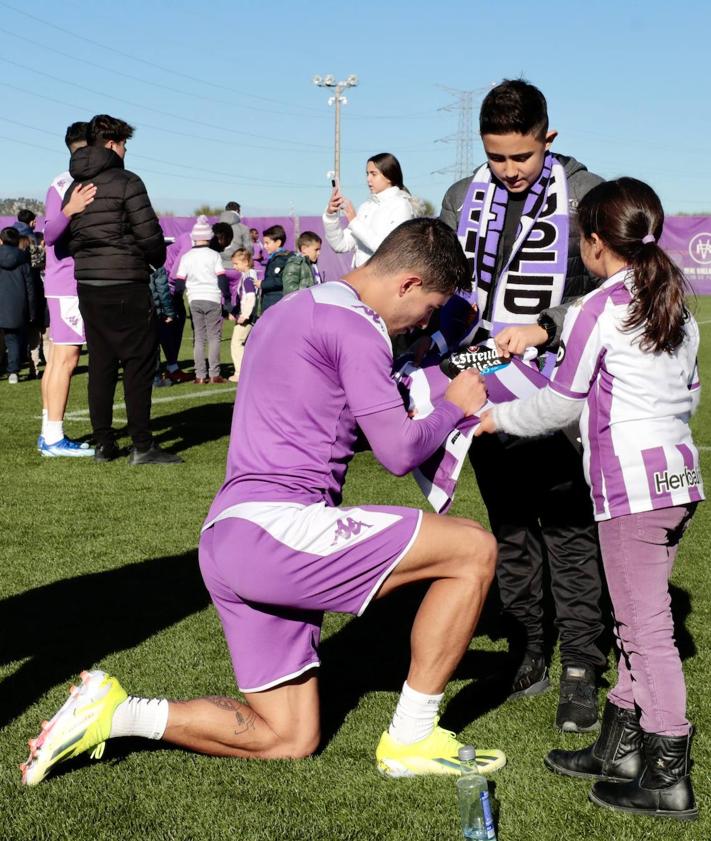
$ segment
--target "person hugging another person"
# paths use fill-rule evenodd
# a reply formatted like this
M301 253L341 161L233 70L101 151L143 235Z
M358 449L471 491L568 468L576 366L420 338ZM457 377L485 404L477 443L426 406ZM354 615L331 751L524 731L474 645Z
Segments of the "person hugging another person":
M193 248L181 258L175 278L184 282L193 326L195 379L196 384L228 382L220 374L220 345L223 325L221 280L225 273L220 254L210 248L213 231L205 215L200 215L191 232ZM206 365L205 346L207 342L209 369Z
M234 271L239 273L236 291L236 301L229 316L230 320L235 322L231 340L231 354L234 366L234 374L228 378L232 382L238 382L246 341L253 327L256 303L256 272L253 267L252 251L240 248L232 256L232 264Z
M699 402L700 390L697 363L699 329L685 302L687 287L682 273L658 245L665 219L659 198L649 186L633 178L622 178L594 187L579 203L580 252L587 269L604 282L569 309L565 318L555 371L548 386L529 399L503 403L483 415L480 431L537 436L579 421L586 479L589 483L620 653L617 684L609 693L600 732L594 746L575 751L553 750L544 764L558 775L596 779L589 796L594 804L623 812L688 820L699 814L690 781L690 745L692 728L686 716L686 689L680 656L676 644L668 583L682 536L704 494L698 453L688 423Z
M353 268L361 266L372 256L386 236L402 222L421 215L419 204L404 187L402 170L398 159L390 153L379 153L368 159L366 167L367 182L371 195L356 211L350 200L341 194L339 185L334 186L323 220L327 240L332 249L338 253L353 252ZM341 228L338 211L342 211L348 221L347 227Z
M0 233L0 328L3 332L7 351L8 384L17 384L19 380L19 373L26 358L28 325L35 319L35 305L34 288L31 273L29 252L19 247L20 235L15 227L5 227Z
M304 231L298 238L296 243L298 251L289 257L283 271L283 294L288 293L313 286L322 282L317 263L322 244L321 238L315 233L311 231Z

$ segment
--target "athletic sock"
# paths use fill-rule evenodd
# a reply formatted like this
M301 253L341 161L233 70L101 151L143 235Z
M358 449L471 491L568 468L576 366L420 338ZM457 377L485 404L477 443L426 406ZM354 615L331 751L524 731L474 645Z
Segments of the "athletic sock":
M439 707L444 694L428 695L414 690L405 682L388 732L391 738L395 741L402 744L411 744L429 736L434 729Z
M167 699L149 699L130 696L116 708L112 721L110 733L110 738L126 736L135 736L158 740L162 738L167 725L169 705Z
M45 431L44 430L45 443L49 446L57 443L64 438L63 421L51 421L47 420L44 425Z
M46 428L46 424L48 417L48 410L43 408L42 413L42 424L41 433L44 438L45 435Z

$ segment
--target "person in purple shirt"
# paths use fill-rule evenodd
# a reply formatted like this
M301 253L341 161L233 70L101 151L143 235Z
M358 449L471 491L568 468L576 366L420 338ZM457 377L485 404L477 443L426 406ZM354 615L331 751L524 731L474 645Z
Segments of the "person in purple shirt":
M77 288L74 272L74 261L67 250L66 235L72 216L83 211L94 199L96 188L92 183L78 185L68 205L62 209L64 195L72 181L71 175L66 170L55 178L49 188L45 202L45 220L46 266L44 278L44 289L50 316L49 333L51 341L51 350L41 383L42 408L42 427L36 446L41 455L49 457L94 457L94 449L67 437L64 432L63 422L69 395L71 378L78 363L85 338L83 320L79 311ZM65 142L70 153L87 145L87 122L75 122L66 129Z
M31 757L23 767L24 784L38 784L55 764L117 736L143 735L211 755L250 758L300 758L315 752L320 740L318 677L320 624L325 610L362 614L371 602L415 581L430 582L411 629L411 665L392 720L375 751L379 771L392 777L463 773L456 736L436 724L446 684L470 643L496 567L496 540L478 523L402 507L366 505L342 507L342 493L359 426L384 468L402 476L431 456L455 425L478 410L486 400L481 375L469 369L455 377L440 404L425 419L411 420L392 377L391 337L426 325L432 313L469 282L467 264L454 232L437 219L410 220L389 234L368 263L336 281L295 292L271 307L253 329L242 369L229 444L226 478L211 507L202 531L199 550L201 572L221 620L244 702L231 698L201 698L180 703L128 696L116 679L100 671L84 673L82 686L31 743ZM479 773L489 773L506 764L501 750L476 751Z

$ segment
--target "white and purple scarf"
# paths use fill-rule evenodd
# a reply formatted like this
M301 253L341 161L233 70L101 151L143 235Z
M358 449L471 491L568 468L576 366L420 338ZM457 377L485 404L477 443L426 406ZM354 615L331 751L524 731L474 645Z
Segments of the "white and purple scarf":
M413 471L414 478L430 504L437 513L446 513L452 503L460 473L472 441L474 431L479 422L478 416L472 416L461 421L449 435L441 447L425 462ZM433 411L436 404L442 400L451 380L442 370L438 359L427 359L420 368L408 360L404 361L395 373L395 378L406 390L409 397L409 411L414 420L423 419ZM481 412L491 408L495 404L525 397L548 384L548 378L539 371L535 361L513 357L509 363L485 369L479 368L486 376L488 399ZM455 354L450 358L456 365L458 356L462 356L466 354ZM470 365L464 360L460 367L480 367Z
M494 181L489 166L485 163L474 175L461 209L458 235L472 272L473 288L471 293L458 293L479 308L476 323L462 340L462 345L470 342L477 328L484 327L492 336L507 326L535 323L541 311L562 302L567 266L569 226L567 182L563 167L551 153L547 153L540 176L527 195L513 248L498 277L494 277L500 238L503 233L509 194L505 188Z

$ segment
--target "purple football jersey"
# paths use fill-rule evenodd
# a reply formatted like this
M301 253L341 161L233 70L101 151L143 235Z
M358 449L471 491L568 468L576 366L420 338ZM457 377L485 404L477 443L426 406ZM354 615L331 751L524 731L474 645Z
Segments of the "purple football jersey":
M240 375L239 393L234 411L227 463L226 478L211 507L208 522L230 506L250 500L293 501L307 504L325 500L327 505L338 505L356 440L356 418L403 404L392 375L392 348L385 324L376 312L364 305L353 288L341 281L311 287L288 296L266 311L252 331Z

